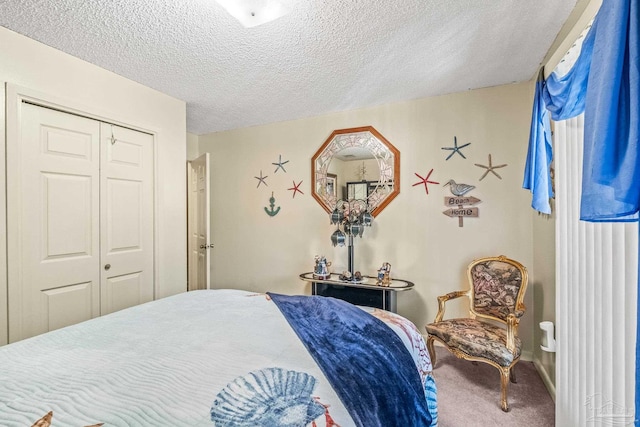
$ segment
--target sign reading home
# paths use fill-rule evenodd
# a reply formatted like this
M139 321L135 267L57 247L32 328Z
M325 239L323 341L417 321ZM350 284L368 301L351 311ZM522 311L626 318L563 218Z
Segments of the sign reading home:
M459 217L459 227L463 227L463 217L479 217L479 209L476 207L469 207L481 203L481 200L473 196L455 197L457 196L451 197L445 196L444 201L445 207L451 207L442 213L450 217Z

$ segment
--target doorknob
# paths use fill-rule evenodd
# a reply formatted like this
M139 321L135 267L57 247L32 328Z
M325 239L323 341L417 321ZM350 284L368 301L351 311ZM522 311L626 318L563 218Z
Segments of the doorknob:
M105 270L109 270L111 267L111 265L110 264L106 264L104 267Z

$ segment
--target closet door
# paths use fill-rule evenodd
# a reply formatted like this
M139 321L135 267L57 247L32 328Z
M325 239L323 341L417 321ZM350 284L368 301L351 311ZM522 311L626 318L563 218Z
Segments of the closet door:
M101 256L101 315L153 300L153 139L151 135L104 123L101 126Z
M99 169L100 165L99 140L100 125L96 121L24 103L21 110L20 138L8 157L8 185L9 241L14 249L9 251L9 342L25 338L95 317L100 314Z
M153 177L153 136L70 114L24 103L21 107L19 138L8 145L8 211L9 341L13 342L145 302L153 300Z

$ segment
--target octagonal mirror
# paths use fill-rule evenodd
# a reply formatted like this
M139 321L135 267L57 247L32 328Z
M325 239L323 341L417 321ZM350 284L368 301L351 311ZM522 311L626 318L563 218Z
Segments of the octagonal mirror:
M338 200L362 199L367 201L369 211L376 217L400 192L400 153L389 141L371 126L334 130L312 158L312 195L328 213L332 212Z

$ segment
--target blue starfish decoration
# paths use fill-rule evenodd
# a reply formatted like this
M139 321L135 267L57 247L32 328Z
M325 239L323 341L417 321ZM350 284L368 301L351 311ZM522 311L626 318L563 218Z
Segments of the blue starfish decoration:
M290 161L288 160L283 162L281 158L281 155L279 155L279 162L275 163L272 163L272 164L277 166L274 172L275 173L280 169L282 169L286 174L286 169L282 166Z
M454 146L452 147L442 147L443 150L452 150L452 153L444 160L448 160L456 153L457 153L465 159L467 158L462 154L460 150L465 147L471 144L472 143L468 143L461 146L458 146L457 139L456 135L455 137L454 135Z
M256 188L257 188L262 184L264 184L265 186L269 186L268 185L265 180L269 176L264 176L262 175L262 171L260 171L260 176L258 176L253 177L259 180L258 184Z

